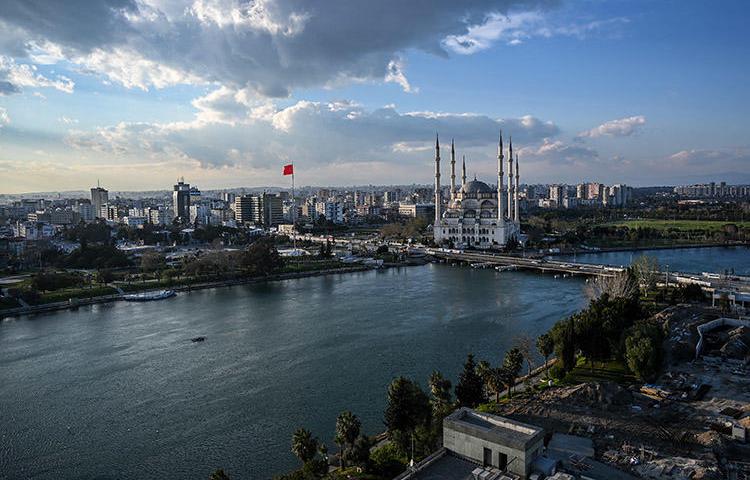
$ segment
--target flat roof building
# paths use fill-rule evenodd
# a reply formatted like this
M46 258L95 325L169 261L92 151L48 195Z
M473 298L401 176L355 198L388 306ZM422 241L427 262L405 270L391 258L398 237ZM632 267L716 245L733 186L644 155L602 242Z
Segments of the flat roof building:
M525 479L529 475L533 461L543 453L544 432L542 428L495 415L477 412L467 408L461 408L444 419L443 424L443 445L445 449L472 460L486 467L494 467L502 471L507 471Z

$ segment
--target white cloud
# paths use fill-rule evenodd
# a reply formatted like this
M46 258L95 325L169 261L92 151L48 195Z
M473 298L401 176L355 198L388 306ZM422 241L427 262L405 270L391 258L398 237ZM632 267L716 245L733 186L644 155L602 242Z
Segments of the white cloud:
M71 125L79 123L77 119L69 117L62 115L64 116L58 117L58 121L66 125Z
M294 158L301 162L319 166L332 163L382 162L388 164L421 162L432 145L435 132L439 131L447 138L454 136L460 149L486 148L491 152L499 130L511 134L518 144L536 142L558 133L559 129L552 123L529 116L496 120L483 115L468 113L422 112L401 113L392 105L370 111L351 101L319 102L299 101L289 106L281 108L261 98L251 96L247 91L222 87L192 102L197 111L193 121L173 123L122 123L89 131L82 130L70 132L67 143L80 150L90 150L141 159L145 157L160 161L168 160L172 156L193 161L209 168L238 165L248 168L259 168L273 160Z
M386 83L395 83L401 86L404 92L411 93L418 93L419 89L418 87L412 87L409 82L403 71L404 69L404 65L403 60L399 58L390 61L387 66L385 80Z
M519 11L508 14L494 12L486 15L480 23L470 24L467 28L466 33L446 36L442 42L444 47L458 54L469 55L486 49L498 42L503 42L512 46L520 45L529 39L536 37L548 38L555 36L568 36L580 38L584 38L593 33L605 32L609 35L616 33L618 27L628 23L627 19L618 17L609 19L584 22L569 22L563 23L559 20L551 19L538 9L529 11Z
M10 124L10 118L8 114L6 109L2 107L0 107L0 128L1 128Z
M148 91L150 86L158 89L181 84L203 84L207 82L199 77L182 70L145 58L141 53L125 48L115 48L110 50L96 49L85 55L72 57L71 61L80 66L84 71L104 75L109 79L128 88L138 88L144 91Z
M590 130L579 133L577 137L589 137L593 138L605 136L615 136L620 137L625 136L629 136L636 132L639 128L646 124L646 118L642 115L638 115L620 119L608 121Z
M569 144L559 140L553 140L549 138L545 138L541 145L524 147L519 150L519 155L525 161L546 163L552 165L566 164L567 165L577 165L590 164L599 160L599 155L597 151L593 149L580 144Z
M74 88L74 82L68 78L63 76L59 76L53 80L37 72L37 68L35 65L23 64L19 64L12 58L0 55L0 95L5 95L21 92L21 87L40 88L53 88L66 93L72 93Z

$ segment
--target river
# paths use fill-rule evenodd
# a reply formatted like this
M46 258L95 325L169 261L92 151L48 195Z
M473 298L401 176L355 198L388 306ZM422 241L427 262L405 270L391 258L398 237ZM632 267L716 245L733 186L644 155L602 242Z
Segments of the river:
M523 272L502 272L434 264L424 266L315 277L182 293L171 299L149 303L114 303L9 320L0 323L0 478L163 479L206 478L215 468L224 468L233 478L262 479L293 469L298 463L290 452L291 432L303 425L335 450L332 440L336 414L348 408L361 417L366 433L381 432L386 389L393 376L406 375L425 385L430 371L439 369L454 382L468 352L495 363L519 335L539 336L557 320L585 306L582 279ZM720 271L725 267L747 274L750 267L748 249L654 250L671 268L683 271ZM627 264L631 256L630 251L576 256L579 261ZM192 343L190 337L206 335L206 342Z
M289 448L292 431L303 425L335 449L332 440L336 414L348 408L361 417L366 433L380 433L387 385L394 376L409 375L425 386L429 372L438 368L454 381L468 352L496 363L519 334L537 335L547 330L556 320L584 306L583 279L558 279L545 275L430 265L308 278L182 293L171 299L149 303L116 303L5 321L0 326L0 478L80 479L206 478L213 469L222 467L236 479L268 478L297 466ZM203 334L207 341L193 344L189 338Z
M588 253L572 255L561 255L550 257L558 260L619 266L627 266L636 258L646 255L657 259L662 269L667 268L671 271L699 274L703 272L722 273L733 270L736 275L750 276L750 248L743 246L734 246L730 247L712 247L623 251Z

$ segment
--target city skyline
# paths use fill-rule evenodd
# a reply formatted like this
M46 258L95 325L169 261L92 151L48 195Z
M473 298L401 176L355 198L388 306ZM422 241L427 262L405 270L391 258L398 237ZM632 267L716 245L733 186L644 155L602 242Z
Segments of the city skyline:
M300 185L430 184L434 134L439 131L446 149L455 137L458 155L466 155L469 174L485 180L493 178L492 146L500 129L516 140L526 183L621 182L636 186L687 184L713 180L747 184L750 179L739 178L750 160L747 124L742 121L750 99L744 86L747 80L748 35L741 25L750 8L741 2L726 2L719 8L694 2L592 2L497 1L452 3L432 2L426 10L410 4L313 4L289 1L225 2L201 0L186 2L106 0L74 8L51 3L6 2L0 20L0 168L0 193L87 190L99 179L112 191L166 190L181 175L206 189L285 186L280 166L295 162Z

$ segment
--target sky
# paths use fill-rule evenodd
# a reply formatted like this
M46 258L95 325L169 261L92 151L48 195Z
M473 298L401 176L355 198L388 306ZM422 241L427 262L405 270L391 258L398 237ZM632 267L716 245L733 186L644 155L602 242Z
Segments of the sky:
M281 166L294 162L297 185L334 186L433 183L435 134L441 135L443 181L447 183L450 142L454 138L459 162L465 156L469 175L494 182L499 131L518 153L522 184L597 181L641 186L716 181L750 184L750 31L745 24L750 15L750 1L633 0L461 0L2 0L0 11L0 193L79 190L100 184L112 190L168 190L179 176L203 189L286 185Z

